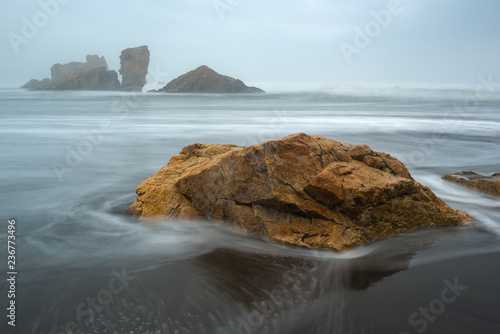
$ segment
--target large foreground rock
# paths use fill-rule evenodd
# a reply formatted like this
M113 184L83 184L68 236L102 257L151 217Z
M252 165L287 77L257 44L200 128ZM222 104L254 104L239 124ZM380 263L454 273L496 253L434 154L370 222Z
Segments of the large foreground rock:
M121 52L120 59L121 67L119 72L122 76L122 84L121 89L128 91L141 91L147 81L146 80L150 58L150 53L147 46L142 46L138 47L125 49Z
M452 173L447 174L442 177L442 179L462 185L470 189L481 192L486 193L500 198L500 173L495 173L490 176L485 176L474 172L469 170L470 171L464 171Z
M342 143L322 137L298 134L275 140L248 147L213 144L194 144L187 146L156 174L145 181L137 188L137 200L128 210L143 220L174 219L206 219L225 222L257 236L277 242L314 248L327 248L340 251L382 238L423 227L456 226L473 220L465 212L453 210L426 187L416 182L402 163L388 154L373 151L367 146Z
M187 73L173 80L157 92L184 93L260 93L264 93L264 91L255 87L248 87L240 80L219 74L207 66L203 65L194 70Z
M120 86L117 73L114 71L108 71L107 67L103 67L95 68L85 71L78 72L72 75L53 81L45 85L41 85L36 89L49 90L117 90Z

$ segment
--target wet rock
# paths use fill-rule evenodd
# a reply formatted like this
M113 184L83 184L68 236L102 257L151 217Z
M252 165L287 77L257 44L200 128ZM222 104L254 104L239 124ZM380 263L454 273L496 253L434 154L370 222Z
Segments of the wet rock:
M156 174L145 181L137 188L137 200L127 211L145 220L174 219L202 219L225 223L256 236L275 242L320 249L345 250L375 240L423 227L456 226L472 221L467 213L452 209L429 189L415 181L402 163L388 154L373 151L368 146L342 143L327 138L300 133L277 140L246 147L216 144L194 144L187 146Z
M476 191L486 193L500 198L500 173L495 173L490 176L485 176L474 172L470 170L468 171L463 171L452 173L447 174L442 177L442 179L462 185L468 188Z
M177 93L181 92L202 93L264 93L264 91L255 87L248 87L240 80L219 74L207 66L201 66L196 69L185 74L173 80L156 92L164 92Z

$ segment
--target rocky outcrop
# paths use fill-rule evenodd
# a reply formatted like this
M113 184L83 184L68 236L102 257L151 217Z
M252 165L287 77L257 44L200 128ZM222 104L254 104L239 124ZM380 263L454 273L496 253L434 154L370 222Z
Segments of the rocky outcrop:
M30 89L38 89L41 87L48 86L50 82L50 79L46 78L45 78L42 80L32 79L21 87L21 88Z
M34 78L20 88L43 90L106 90L119 89L116 85L117 77L116 71L108 71L108 66L104 57L100 57L96 55L86 55L86 62L72 62L65 64L56 64L51 67L51 79L46 78L41 81Z
M95 68L85 71L78 72L72 75L55 80L46 85L41 85L36 89L57 90L115 90L119 89L120 85L116 71L108 71L106 67Z
M86 63L80 62L71 62L67 64L56 64L51 67L51 80L55 81L62 78L67 77L79 72L84 71L90 70L95 68L104 67L108 70L108 66L104 57L104 56L100 57L96 55L86 55Z
M486 193L500 198L500 173L495 173L490 176L485 176L474 172L469 170L470 171L463 171L452 173L447 174L442 177L442 179L462 185L470 189L481 192Z
M122 84L121 89L128 91L141 91L146 83L146 79L150 58L150 53L147 46L140 46L142 47L129 48L122 51L120 58L121 67L119 72L122 76Z
M187 146L156 174L145 181L137 188L137 198L128 211L144 220L173 219L205 219L223 222L244 230L253 235L276 242L313 248L324 248L341 251L378 239L424 227L447 226L457 226L473 220L464 212L454 210L434 195L430 189L416 182L402 163L388 154L373 151L368 146L342 143L322 137L306 135L302 133L248 147L214 144L194 144Z
M227 76L221 75L210 68L206 66L201 66L196 69L185 74L173 80L156 92L164 92L177 93L181 92L202 93L264 93L264 91L255 87L248 87L240 80L232 78Z
M121 63L120 73L123 79L122 85L118 80L118 74L114 71L109 71L108 66L105 59L96 55L87 55L85 63L79 62L73 62L66 64L56 64L51 67L51 80L45 79L41 81L33 79L20 88L44 90L114 90L141 91L146 82L146 77L149 64L149 51L147 46L136 47L123 50L120 57Z

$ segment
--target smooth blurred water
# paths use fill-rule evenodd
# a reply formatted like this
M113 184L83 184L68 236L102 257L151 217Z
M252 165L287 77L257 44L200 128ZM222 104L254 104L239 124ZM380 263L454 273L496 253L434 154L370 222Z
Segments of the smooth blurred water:
M260 95L218 95L88 92L48 92L0 89L0 180L1 248L6 249L8 219L16 219L17 285L18 322L15 329L0 323L1 333L65 333L70 331L86 333L370 333L382 329L387 332L415 331L407 317L418 307L420 291L430 291L423 282L404 277L408 273L433 277L438 283L448 278L425 269L441 263L450 264L462 261L461 269L471 272L476 259L498 258L500 251L500 200L440 180L445 173L469 169L486 174L500 171L500 95L494 94L472 106L462 104L475 96L473 91L450 89L363 89L268 93ZM155 173L186 145L196 142L250 145L298 132L324 136L340 141L368 145L375 150L389 153L405 163L416 180L427 186L454 208L466 210L476 219L479 227L426 230L376 242L346 253L318 252L274 245L210 224L199 222L180 222L142 223L122 213L134 200L136 186ZM416 292L412 298L356 317L353 309L360 310L359 303L378 303L377 288L386 296L405 284ZM455 309L447 313L455 316L453 324L434 324L434 331L468 329L480 324L487 329L500 327L500 318L476 316L475 320L462 320L460 310ZM466 313L480 315L488 304L492 314L500 314L500 307L493 293L485 303L473 299L474 310ZM500 276L500 268L489 260L483 267L491 269L492 282ZM6 273L7 255L2 249L1 269ZM7 306L5 287L1 286L1 306ZM471 280L477 294L484 285Z

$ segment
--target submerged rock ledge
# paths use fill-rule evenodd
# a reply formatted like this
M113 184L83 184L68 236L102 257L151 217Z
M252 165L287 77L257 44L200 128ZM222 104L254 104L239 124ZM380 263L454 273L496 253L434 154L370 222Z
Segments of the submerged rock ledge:
M273 141L269 141L248 147L216 144L193 144L185 147L158 172L143 182L137 189L137 199L127 211L143 220L180 219L200 219L226 223L256 236L275 242L314 248L342 251L378 239L424 227L457 226L471 222L472 218L465 212L452 209L429 189L414 180L402 162L388 154L376 152L365 145L354 145L335 141L327 138L300 133Z
M489 194L493 196L500 197L500 173L495 173L490 176L485 176L474 172L470 170L468 171L463 171L446 174L441 178L444 180L456 183L464 186L468 188L476 191L485 193Z

